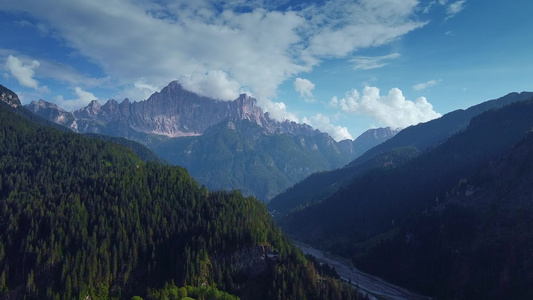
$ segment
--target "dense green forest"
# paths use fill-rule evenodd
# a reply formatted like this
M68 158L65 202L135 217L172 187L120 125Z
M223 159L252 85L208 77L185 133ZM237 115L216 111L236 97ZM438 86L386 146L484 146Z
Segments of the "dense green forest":
M428 295L445 298L474 299L530 299L533 293L530 284L533 272L533 237L531 231L531 197L533 193L531 182L531 147L518 147L513 150L523 154L522 160L514 162L513 172L500 172L498 176L492 175L498 168L475 177L479 169L491 167L515 145L531 145L531 137L525 134L533 128L533 99L486 112L473 119L465 130L456 134L440 145L395 168L379 168L370 170L343 187L329 197L296 210L280 221L281 226L293 237L352 259L357 267ZM453 196L471 194L478 189L487 189L493 186L497 188L478 194L483 195L473 206L470 201L474 196L457 202Z
M529 132L521 142L510 150L479 169L473 175L462 179L440 200L441 204L424 213L417 214L396 230L396 234L391 238L378 240L373 248L366 251L360 247L355 260L359 267L404 285L438 295L442 298L481 299L533 299L533 231L531 226L533 222L533 134Z
M243 299L358 299L358 294L354 289L321 271L295 247L273 222L264 204L251 197L243 197L240 192L211 192L197 184L184 169L154 162L144 162L129 149L113 143L35 124L22 111L0 103L0 271L0 297L14 299L130 299L134 296L152 299L183 296L184 289L204 299L239 297Z
M149 161L156 162L165 163L165 160L161 158L154 152L146 146L138 142L121 137L107 136L107 135L91 133L86 133L85 136L90 137L97 138L102 140L109 141L121 145L130 149L140 158L144 161Z

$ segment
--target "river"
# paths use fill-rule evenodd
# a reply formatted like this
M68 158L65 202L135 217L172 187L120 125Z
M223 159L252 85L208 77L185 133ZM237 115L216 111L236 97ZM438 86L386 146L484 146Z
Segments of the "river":
M399 300L414 300L431 299L431 298L417 294L400 287L387 282L382 279L360 271L349 265L349 262L343 262L340 260L325 255L322 251L300 242L295 241L295 244L306 254L310 254L316 257L318 260L323 261L334 267L341 278L346 281L359 288L361 293L368 296L372 300L384 299Z

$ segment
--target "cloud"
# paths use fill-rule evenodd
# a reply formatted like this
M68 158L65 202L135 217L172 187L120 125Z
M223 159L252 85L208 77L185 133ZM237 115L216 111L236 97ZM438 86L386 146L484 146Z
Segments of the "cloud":
M316 15L311 18L313 24L319 29L310 37L308 51L311 55L322 57L344 57L359 49L383 45L427 24L427 22L412 21L413 12L417 10L418 1L414 0L398 1L393 0L377 1L368 0L356 1L339 1L326 1L323 6L310 9L308 13Z
M419 90L423 90L432 86L436 85L439 82L436 80L430 80L430 81L423 83L417 84L413 86L413 89L418 91Z
M95 95L78 87L74 87L74 91L77 97L76 99L65 100L62 95L57 96L54 100L58 106L68 111L76 110L86 106L92 101L99 99Z
M422 96L414 101L406 100L401 90L394 88L389 91L388 95L381 96L378 88L366 86L362 91L361 95L355 88L347 93L341 100L334 96L329 103L329 107L339 107L342 111L350 113L367 115L382 124L396 129L403 128L440 117L441 115L433 110L433 106Z
M466 0L460 0L462 1L457 1L452 3L447 7L446 12L447 15L446 20L453 17L459 13L465 8L464 3L465 5ZM446 2L443 3L446 4Z
M22 64L26 63L26 64L31 66L36 61L38 64L39 78L46 78L61 82L69 84L74 88L75 86L94 87L99 87L106 86L110 87L114 84L109 76L99 78L91 77L86 74L81 72L70 65L62 63L52 60L39 58L39 60L34 60L30 57L11 49L6 49L0 48L0 59L5 59L7 66L7 61L11 55ZM47 87L41 87L38 91L43 92L43 91L48 92ZM34 67L32 79L36 81L34 78L36 68Z
M297 116L287 111L287 107L284 102L275 102L269 99L259 99L258 104L263 108L264 112L269 114L269 116L273 119L281 122L285 120L293 121L294 122L299 123L299 120Z
M400 53L393 53L388 55L382 56L373 57L363 56L357 56L350 60L350 62L354 63L353 69L356 70L366 70L378 68L382 67L386 65L387 65L386 60L394 59L400 57Z
M310 118L303 118L303 122L311 126L320 130L320 131L328 133L334 140L339 141L347 139L353 140L353 138L346 127L338 126L334 125L330 123L330 119L328 117L321 114L317 114Z
M32 60L29 64L25 64L17 58L11 55L9 55L5 63L5 67L9 72L12 76L16 78L20 85L42 91L46 91L48 89L45 87L39 87L39 82L33 78L35 75L34 69L38 68L41 64L36 60Z
M297 5L284 1L273 3L266 1L255 1L251 4L245 1L138 1L72 0L42 1L20 0L4 2L2 10L23 12L47 29L50 35L74 50L74 54L87 58L101 68L110 82L123 87L126 94L133 94L132 83L144 80L146 84L160 89L171 81L177 79L185 80L184 85L200 94L229 100L242 91L250 91L259 99L273 99L280 84L302 72L309 72L323 60L332 57L344 58L363 48L383 45L427 24L417 20L414 13L418 5L418 0L349 1L345 0L335 0ZM291 10L280 11L278 7L287 7Z
M310 81L306 79L300 78L296 78L293 84L294 84L295 90L296 91L300 93L300 97L304 98L307 102L312 102L313 100L312 101L313 96L312 91L315 87L315 84L314 84Z
M190 91L216 99L229 101L230 100L234 100L240 95L240 84L236 81L228 78L228 76L226 72L218 70L212 70L204 74L194 73L190 76L183 76L179 78L179 82L183 85L184 88Z

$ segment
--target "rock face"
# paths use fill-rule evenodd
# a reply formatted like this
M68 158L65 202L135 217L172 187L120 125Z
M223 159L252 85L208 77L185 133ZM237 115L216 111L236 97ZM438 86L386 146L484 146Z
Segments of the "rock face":
M183 89L178 82L174 81L160 91L156 92L145 101L137 102L131 102L127 99L120 103L115 100L109 100L102 106L98 100L93 100L89 105L74 112L67 112L53 104L45 101L33 102L25 107L33 112L56 123L66 126L81 133L99 133L130 138L149 145L150 140L146 135L154 135L163 138L170 138L202 135L206 129L227 119L247 120L262 127L266 134L283 133L313 135L319 132L307 125L288 121L278 122L272 119L257 106L257 100L244 94L233 101L221 101L201 96Z
M0 86L0 101L1 101L9 105L14 108L20 107L21 103L17 95L12 91L8 89L1 85Z
M42 100L37 101L33 101L29 104L24 107L29 110L35 114L40 116L57 124L62 125L69 128L74 131L78 131L78 128L76 120L73 114L64 110L53 103L51 103L41 99Z
M240 249L236 251L230 255L231 268L239 272L247 278L253 278L266 271L269 265L277 261L279 257L279 253L268 246L252 246L244 249Z

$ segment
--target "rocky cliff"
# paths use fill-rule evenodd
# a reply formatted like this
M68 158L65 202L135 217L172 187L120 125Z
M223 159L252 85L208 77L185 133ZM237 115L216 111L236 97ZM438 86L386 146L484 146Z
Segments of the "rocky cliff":
M270 118L268 113L265 114L257 104L257 100L247 95L243 94L233 101L222 101L200 96L184 89L178 82L174 81L160 91L155 93L145 101L130 102L128 98L119 103L115 100L109 100L103 105L97 100L93 100L88 106L72 112L67 112L53 104L42 100L30 104L26 106L30 111L54 122L68 127L81 133L99 133L130 138L146 144L150 144L146 135L164 138L170 138L202 135L206 129L227 119L247 120L262 127L266 134L282 133L312 135L320 133L307 125L288 121L278 122Z
M0 86L0 101L5 103L15 108L21 106L21 103L17 95L12 91L8 89L1 85Z
M37 101L33 101L29 104L24 106L25 108L37 115L42 117L57 124L62 125L71 129L74 131L78 131L77 121L73 114L64 110L53 103L51 103L41 99L42 100Z

